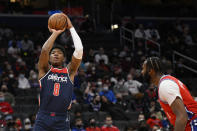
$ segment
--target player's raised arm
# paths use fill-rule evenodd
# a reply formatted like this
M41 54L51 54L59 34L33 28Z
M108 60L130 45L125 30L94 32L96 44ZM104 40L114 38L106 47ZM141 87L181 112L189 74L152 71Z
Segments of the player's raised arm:
M80 65L82 59L83 51L83 46L80 38L74 28L69 18L67 16L68 27L67 27L70 31L73 41L75 49L73 54L72 59L68 66L70 77L72 81L74 81L74 77Z
M38 63L38 67L39 73L38 79L39 79L44 76L49 69L49 62L48 64L49 58L49 53L53 46L55 41L59 34L61 34L65 29L65 28L62 30L58 30L52 29L48 27L50 32L52 33L50 37L48 39L44 44L42 48Z

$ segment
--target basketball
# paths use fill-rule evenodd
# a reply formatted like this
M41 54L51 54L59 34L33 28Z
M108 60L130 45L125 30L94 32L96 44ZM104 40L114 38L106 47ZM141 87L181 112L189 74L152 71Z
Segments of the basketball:
M48 20L48 24L51 29L60 30L64 29L67 25L67 19L65 14L61 13L56 13L52 15L51 15Z

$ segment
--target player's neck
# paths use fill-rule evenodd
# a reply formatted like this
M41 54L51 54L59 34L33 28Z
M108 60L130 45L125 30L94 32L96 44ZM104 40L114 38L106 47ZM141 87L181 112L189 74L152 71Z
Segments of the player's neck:
M153 79L152 83L157 86L158 85L160 80L163 75L164 74L157 74L155 77L155 79Z
M63 69L62 68L64 67L60 65L61 66L53 66L53 68Z

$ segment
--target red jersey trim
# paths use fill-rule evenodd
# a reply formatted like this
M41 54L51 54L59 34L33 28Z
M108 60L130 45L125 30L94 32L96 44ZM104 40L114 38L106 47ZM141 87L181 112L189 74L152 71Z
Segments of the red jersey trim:
M51 72L56 73L66 73L67 74L68 73L67 68L63 68L61 69L52 67L51 70Z
M39 79L40 90L42 88L41 81Z

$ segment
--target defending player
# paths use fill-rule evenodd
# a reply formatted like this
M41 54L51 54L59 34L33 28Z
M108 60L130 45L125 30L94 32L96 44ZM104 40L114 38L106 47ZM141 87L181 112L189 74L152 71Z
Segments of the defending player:
M80 38L76 32L69 18L67 17L68 26L67 27L70 31L71 35L73 39L75 50L73 54L71 62L69 63L67 67L62 67L65 60L65 49L60 46L53 46L56 39L65 29L61 30L48 29L52 34L44 44L42 48L38 63L39 79L41 89L40 98L40 108L35 122L34 131L68 131L70 127L69 121L69 117L67 111L68 108L71 102L73 89L73 85L74 77L80 65L82 58L83 52L83 48L82 43Z
M163 108L165 113L170 121L170 122L174 127L174 131L197 131L197 102L194 101L187 88L183 83L174 77L169 75L165 75L163 74L160 60L156 57L151 57L147 59L146 59L143 64L142 74L144 77L146 79L152 83L156 86L158 86L158 95L161 107Z

